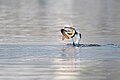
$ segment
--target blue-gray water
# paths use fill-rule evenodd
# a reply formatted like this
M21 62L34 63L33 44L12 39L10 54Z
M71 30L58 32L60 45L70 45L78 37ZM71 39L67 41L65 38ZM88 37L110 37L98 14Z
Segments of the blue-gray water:
M120 80L120 22L120 9L119 0L0 0L0 80ZM74 26L79 29L82 34L81 47L73 47L71 44L71 40L66 40L62 42L61 37L60 29L66 24L70 24L72 22ZM95 46L96 44L101 46Z

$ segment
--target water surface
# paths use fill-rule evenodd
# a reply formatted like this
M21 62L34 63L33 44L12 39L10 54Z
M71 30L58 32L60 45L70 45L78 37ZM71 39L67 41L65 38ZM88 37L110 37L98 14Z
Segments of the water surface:
M58 0L60 1L54 0L0 0L0 79L3 80L120 80L120 41L120 28L119 24L120 20L120 9L119 0ZM66 24L70 24L72 22L74 26L79 29L82 35L82 39L81 42L82 46L78 47L73 47L71 44L71 40L66 40L62 42L61 37L60 29ZM94 44L101 45L96 47Z

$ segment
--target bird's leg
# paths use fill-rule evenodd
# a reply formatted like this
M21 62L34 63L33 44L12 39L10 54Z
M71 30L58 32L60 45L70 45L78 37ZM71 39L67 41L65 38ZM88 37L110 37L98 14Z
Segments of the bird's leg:
M75 46L75 43L73 41L73 46Z

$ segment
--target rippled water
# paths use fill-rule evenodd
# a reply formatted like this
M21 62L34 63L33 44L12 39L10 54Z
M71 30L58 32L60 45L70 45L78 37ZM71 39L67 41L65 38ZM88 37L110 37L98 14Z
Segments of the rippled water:
M0 80L120 80L120 28L119 24L120 20L120 9L119 0L0 0ZM73 47L71 44L71 40L66 40L62 42L61 37L60 29L66 24L70 24L72 22L74 26L79 29L82 34L82 38L80 47Z

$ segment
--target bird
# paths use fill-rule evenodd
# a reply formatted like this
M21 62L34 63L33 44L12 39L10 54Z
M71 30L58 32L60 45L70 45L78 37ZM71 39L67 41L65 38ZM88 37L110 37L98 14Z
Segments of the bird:
M62 39L63 41L66 37L66 39L70 39L71 38L73 42L73 46L79 46L80 44L79 45L81 38L81 34L78 29L77 29L74 27L70 25L64 25L64 26L61 30L62 35Z

